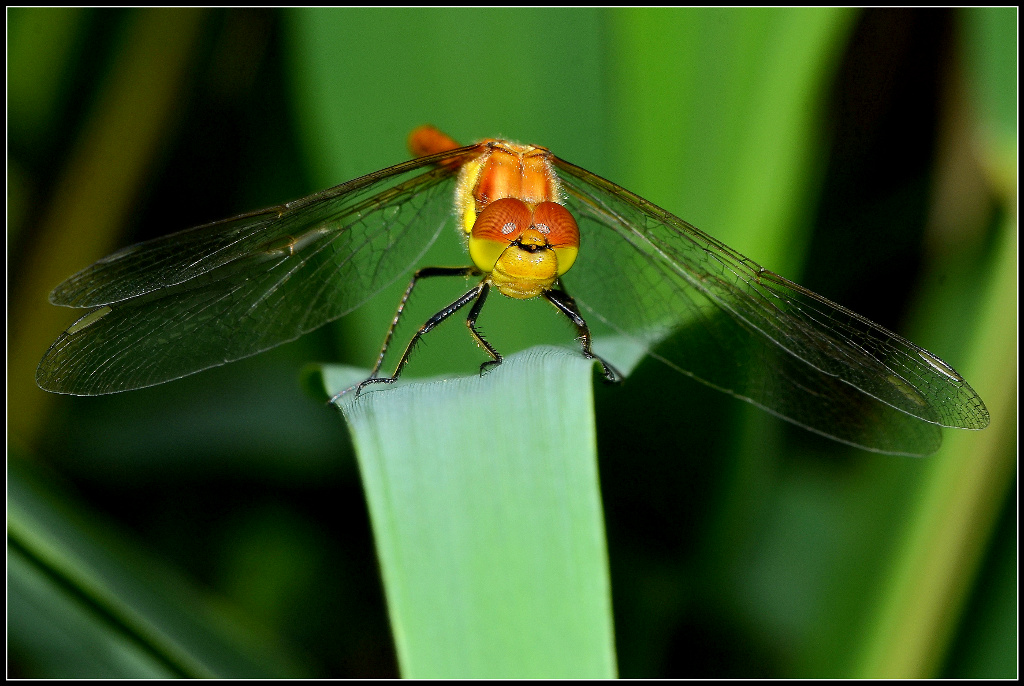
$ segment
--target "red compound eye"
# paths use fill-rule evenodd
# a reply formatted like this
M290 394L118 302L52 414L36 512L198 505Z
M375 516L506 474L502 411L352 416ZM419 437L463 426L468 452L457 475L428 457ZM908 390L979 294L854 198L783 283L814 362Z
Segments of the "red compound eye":
M504 198L491 203L479 214L473 226L472 233L473 238L493 241L507 244L516 240L522 232L530 227L531 221L530 212L526 204L515 198Z
M533 227L546 236L548 244L554 247L578 247L580 243L579 231L576 221L568 210L559 204L551 202L544 202L539 204L534 211L533 218Z

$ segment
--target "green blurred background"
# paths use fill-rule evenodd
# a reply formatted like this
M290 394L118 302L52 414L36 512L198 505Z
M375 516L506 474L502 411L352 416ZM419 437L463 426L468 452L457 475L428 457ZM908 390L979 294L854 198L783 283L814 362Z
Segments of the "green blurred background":
M762 264L898 332L945 358L967 377L989 405L993 426L977 434L947 430L943 451L923 460L874 455L817 438L646 360L624 386L597 388L597 425L620 675L633 677L1016 676L1016 10L253 10L10 10L8 14L8 674L27 677L186 675L396 677L397 669L359 476L340 416L302 389L300 370L310 362L372 363L399 294L392 288L344 320L269 353L152 389L103 398L57 397L36 389L31 375L47 346L76 316L47 304L46 293L64 278L122 245L298 197L404 160L407 131L429 121L465 143L490 135L537 143L662 205ZM502 352L571 336L543 309L496 304L485 323ZM480 360L462 327L450 327L413 360L410 376L473 370ZM455 234L442 238L437 260L461 263ZM433 295L422 295L416 321L432 312Z

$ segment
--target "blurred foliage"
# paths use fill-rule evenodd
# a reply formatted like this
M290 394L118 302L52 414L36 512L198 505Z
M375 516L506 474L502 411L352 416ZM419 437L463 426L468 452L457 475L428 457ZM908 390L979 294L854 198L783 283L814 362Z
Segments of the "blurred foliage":
M62 279L121 245L290 199L405 159L404 136L415 125L431 121L463 141L498 135L541 144L686 218L752 258L938 353L965 375L988 403L994 424L979 434L947 431L944 450L925 460L870 455L812 436L646 361L625 385L596 391L597 430L620 675L636 677L1016 676L1016 9L968 10L322 10L8 10L8 456L8 675L30 677L190 674L394 677L397 670L361 486L346 434L334 411L302 393L297 371L309 361L371 362L398 297L389 291L341 322L263 355L160 387L103 398L54 397L33 386L34 365L74 314L48 306L45 293ZM497 300L485 323L503 351L568 336L535 307L523 318ZM451 327L417 357L410 374L472 369L479 363L461 327ZM169 631L139 598L158 598L202 626L200 645L160 642ZM239 661L268 643L279 647L274 663ZM436 295L426 289L410 319L424 319ZM436 258L462 262L455 239ZM781 102L802 116L778 121Z

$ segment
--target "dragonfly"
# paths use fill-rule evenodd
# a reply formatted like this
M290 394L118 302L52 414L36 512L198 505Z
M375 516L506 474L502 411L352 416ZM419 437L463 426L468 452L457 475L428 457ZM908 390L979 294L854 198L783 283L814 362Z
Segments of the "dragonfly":
M54 305L89 309L52 344L37 368L36 381L43 390L74 395L103 395L155 385L269 350L347 314L415 268L450 223L460 226L472 265L418 268L405 292L372 373L355 392L397 380L421 336L467 306L469 332L489 357L481 372L501 363L501 354L480 334L475 322L491 290L516 299L545 298L575 326L582 354L597 361L607 381L620 379L616 367L630 367L621 350L637 350L686 375L820 435L875 452L923 456L939 449L942 426L977 430L989 425L989 414L979 395L949 364L901 336L766 269L697 228L635 194L539 147L492 138L464 147L433 127L423 126L409 136L414 159L288 203L164 236L121 249L68 278L49 294ZM475 286L428 320L412 337L392 376L381 376L382 363L409 296L420 279L442 276L479 278ZM598 340L591 333L594 324L609 335Z

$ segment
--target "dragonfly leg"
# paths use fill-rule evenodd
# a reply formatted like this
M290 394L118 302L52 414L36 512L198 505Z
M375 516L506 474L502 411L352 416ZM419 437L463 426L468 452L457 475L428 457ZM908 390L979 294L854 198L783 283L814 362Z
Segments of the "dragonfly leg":
M369 378L376 378L382 365L393 335L413 290L420 279L437 276L462 276L467 277L481 274L475 267L458 267L454 268L442 267L426 267L416 271L400 302L394 317L390 325L376 362Z
M621 381L621 375L606 361L592 352L591 347L592 337L588 325L580 313L574 299L564 290L551 289L543 293L544 297L571 320L576 327L584 356L589 359L596 359L601 365L606 382L615 383Z
M494 367L501 364L503 359L501 354L485 340L482 333L476 327L476 321L481 311L489 291L489 284L484 282L479 296L471 310L467 318L466 323L471 333L479 345L489 354L492 359L480 365L480 374L482 375Z
M486 283L483 282L434 315L421 327L411 339L397 365L394 374L389 377L382 377L372 376L356 386L356 397L368 385L376 383L393 383L397 380L408 361L417 342L427 333L467 304L478 299L486 287ZM456 274L453 268L451 276Z

